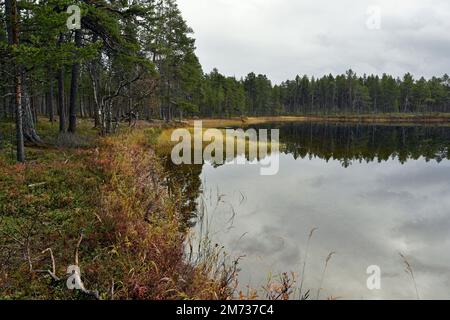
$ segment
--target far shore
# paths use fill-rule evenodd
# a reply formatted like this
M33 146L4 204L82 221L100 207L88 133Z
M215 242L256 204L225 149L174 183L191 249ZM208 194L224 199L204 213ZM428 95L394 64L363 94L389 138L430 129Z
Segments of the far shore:
M355 115L316 115L294 116L263 116L220 118L211 118L191 119L187 120L189 125L193 125L194 121L201 120L204 127L214 127L235 126L250 125L277 122L324 122L347 123L361 123L384 124L389 124L393 125L398 124L423 125L435 125L450 126L450 113L441 113L437 114L377 114Z

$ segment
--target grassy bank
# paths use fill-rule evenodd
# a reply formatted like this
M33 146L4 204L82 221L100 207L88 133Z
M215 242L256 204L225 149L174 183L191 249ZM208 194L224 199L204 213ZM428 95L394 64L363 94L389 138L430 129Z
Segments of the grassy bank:
M80 131L84 135L76 137L58 137L56 125L51 125L43 120L39 126L39 132L48 145L41 147L27 147L28 161L24 164L15 164L11 157L10 146L4 144L0 153L0 299L90 299L96 296L103 299L225 299L231 296L228 279L232 279L225 269L221 272L216 272L219 267L213 259L199 262L195 265L189 264L184 260L184 243L186 235L186 218L178 211L179 201L169 194L164 182L164 172L151 146L160 132L154 128L142 128L134 130L124 130L118 134L103 139L97 136L90 123L80 123ZM85 290L68 290L66 286L66 272L69 265L78 265ZM5 126L1 132L8 132Z
M390 114L377 114L355 115L348 114L334 115L318 115L296 116L272 116L250 117L216 118L210 118L201 119L204 127L216 127L261 124L273 122L326 122L349 123L363 123L386 124L399 124L440 125L450 125L450 113L419 114L410 114L392 113ZM195 120L189 120L189 124L192 125Z

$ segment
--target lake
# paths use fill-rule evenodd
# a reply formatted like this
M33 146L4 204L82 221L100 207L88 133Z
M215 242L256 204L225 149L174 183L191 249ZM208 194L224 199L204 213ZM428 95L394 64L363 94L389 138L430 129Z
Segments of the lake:
M315 123L274 123L252 126L256 129L280 128L280 150L279 154L280 164L278 175L262 176L257 165L216 165L205 163L201 165L175 166L166 161L172 173L169 180L182 186L184 211L191 214L192 229L198 233L207 233L212 241L221 245L232 257L244 256L240 261L239 283L242 290L249 286L259 288L271 278L285 272L294 272L299 278L303 272L303 291L310 289L310 298L315 299L320 286L319 298L366 299L417 299L417 292L421 299L450 299L450 127ZM370 290L367 285L368 266L378 266L381 271L380 289ZM399 253L404 255L411 267L415 281L405 269L405 262ZM335 252L329 261L324 275L325 261L330 252ZM306 256L309 234L314 229Z

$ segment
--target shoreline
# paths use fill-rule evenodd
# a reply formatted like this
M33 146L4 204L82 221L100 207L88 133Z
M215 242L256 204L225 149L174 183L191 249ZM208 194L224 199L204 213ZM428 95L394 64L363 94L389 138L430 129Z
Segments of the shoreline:
M298 116L266 116L242 117L220 118L210 118L188 119L187 122L189 125L193 125L194 121L203 121L203 126L206 127L228 126L247 125L251 125L278 122L282 123L293 122L319 122L350 123L380 124L389 125L401 124L402 125L429 125L450 126L450 114L413 114L409 115L389 114L381 114L379 115L328 115Z
M162 159L156 154L158 147L155 143L162 132L157 128L143 126L135 129L124 128L116 134L104 137L100 137L89 121L80 121L79 133L76 137L61 139L56 125L40 120L37 128L48 144L45 149L27 144L26 149L30 160L18 166L8 153L0 153L0 207L3 211L0 227L0 245L9 256L7 262L0 271L0 299L43 299L58 300L95 298L95 299L172 300L191 299L195 300L230 299L233 293L230 283L221 281L220 275L232 279L233 269L222 270L215 278L208 273L216 264L215 256L205 256L203 260L193 261L185 257L188 222L189 217L171 194L165 182L167 173ZM90 291L69 290L66 286L65 272L75 259L82 273L81 281ZM18 242L17 229L28 237L26 242ZM175 184L171 189L176 195L180 192ZM174 281L160 281L163 276ZM0 253L0 264L6 257Z

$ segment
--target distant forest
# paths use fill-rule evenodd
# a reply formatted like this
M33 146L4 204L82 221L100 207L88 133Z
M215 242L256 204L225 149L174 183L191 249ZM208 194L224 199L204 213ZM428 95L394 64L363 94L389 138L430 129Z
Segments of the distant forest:
M35 123L43 116L58 123L60 132L72 134L77 132L77 118L92 118L100 134L112 133L119 122L140 119L160 119L168 121L188 116L211 117L353 113L409 113L450 112L450 76L415 79L408 73L401 80L388 75L357 76L351 69L343 75L329 75L319 78L301 76L274 86L267 76L251 73L241 79L224 76L216 70L205 74L195 53L195 41L192 31L183 18L175 0L112 1L106 0L89 1L45 0L32 0L26 1L6 0L0 3L0 120L16 119L17 158L22 161L24 141L37 144L42 143ZM66 10L74 3L80 8L80 28L72 29L66 25L73 19L74 11Z
M450 77L446 74L440 78L434 77L428 80L422 77L416 81L409 72L401 79L385 74L381 75L357 76L351 69L342 75L335 76L329 75L318 78L303 76L298 76L293 80L289 80L277 85L272 85L271 81L264 75L258 75L251 73L243 79L237 80L233 77L225 77L216 70L204 76L202 94L203 99L199 102L201 114L211 116L236 115L240 114L253 115L287 115L352 113L356 114L379 113L411 113L450 112Z

